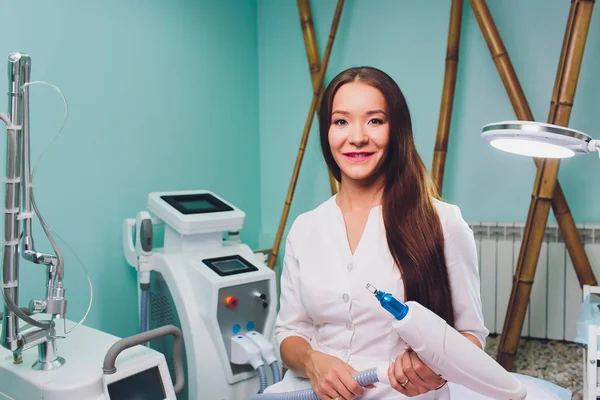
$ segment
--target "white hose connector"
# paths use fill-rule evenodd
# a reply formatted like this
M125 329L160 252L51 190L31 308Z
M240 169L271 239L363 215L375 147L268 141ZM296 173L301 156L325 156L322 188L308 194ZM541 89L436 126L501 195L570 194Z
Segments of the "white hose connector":
M150 274L154 267L153 262L153 256L138 255L138 262L137 266L138 274L139 284L150 284Z
M138 274L139 285L146 284L150 284L150 271L139 271Z

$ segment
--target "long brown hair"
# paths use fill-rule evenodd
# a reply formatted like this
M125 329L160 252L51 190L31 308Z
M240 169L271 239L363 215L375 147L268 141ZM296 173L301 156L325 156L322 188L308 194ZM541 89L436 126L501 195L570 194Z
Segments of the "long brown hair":
M410 114L405 98L395 81L385 73L372 67L357 67L343 71L332 80L325 91L320 108L320 137L322 152L329 169L334 177L341 183L341 172L331 152L328 137L331 121L331 115L334 96L339 88L346 83L359 81L378 89L386 99L388 109L390 136L387 154L381 168L381 173L385 174L385 181L382 199L382 210L388 246L393 257L401 272L405 291L405 301L413 300L430 309L452 326L454 325L454 312L444 252L444 238L440 220L433 202L438 197L426 168L415 147Z

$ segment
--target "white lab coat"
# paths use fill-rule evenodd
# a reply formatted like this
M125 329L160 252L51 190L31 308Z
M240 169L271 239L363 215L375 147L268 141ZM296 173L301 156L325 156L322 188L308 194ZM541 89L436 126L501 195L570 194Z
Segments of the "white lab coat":
M280 311L276 323L276 341L279 346L286 337L294 335L305 338L314 349L336 356L360 371L373 367L396 358L403 351L404 343L392 329L393 316L380 306L374 295L365 288L368 283L383 291L393 293L399 300L405 300L402 278L389 250L380 205L371 209L363 234L353 255L349 248L343 216L335 200L336 195L331 198L312 211L300 215L294 222L287 237L281 281ZM455 315L455 326L458 331L471 333L484 345L489 332L484 325L481 306L477 255L473 233L462 217L458 207L435 199L444 235L445 253ZM310 387L309 383L288 371L282 382L269 388L267 394ZM376 384L376 389L366 389L362 399L405 399L406 397L388 385ZM435 391L412 399L435 399Z

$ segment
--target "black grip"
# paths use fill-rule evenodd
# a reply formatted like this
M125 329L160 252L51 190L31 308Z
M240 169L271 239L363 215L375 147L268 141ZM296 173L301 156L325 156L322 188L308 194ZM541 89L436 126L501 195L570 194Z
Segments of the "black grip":
M153 247L153 238L152 221L149 219L145 219L141 221L140 232L140 241L143 251L148 252L152 251Z

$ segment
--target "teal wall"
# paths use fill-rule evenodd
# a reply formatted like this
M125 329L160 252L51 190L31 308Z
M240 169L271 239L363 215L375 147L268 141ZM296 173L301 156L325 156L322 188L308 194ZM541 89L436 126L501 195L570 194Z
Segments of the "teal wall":
M479 138L481 126L491 122L516 118L469 3L465 1L459 59L459 68L443 194L444 199L460 206L466 219L472 221L525 222L536 172L532 159L496 151ZM440 107L449 20L450 1L349 0L345 3L326 78L327 82L343 69L360 65L371 65L388 72L399 84L406 96L412 115L417 148L427 166L431 167ZM296 2L292 0L266 1L259 2L258 12L259 82L260 106L262 214L262 242L271 244L278 226L301 136L311 101L312 89ZM555 0L502 0L488 3L536 119L546 122L570 2ZM600 181L591 175L600 172L598 157L588 156L564 161L561 166L559 178L577 224L600 222L596 201L600 194ZM600 22L596 11L591 26L570 125L600 139L596 116L600 107L597 72L600 68ZM288 226L298 214L313 208L330 196L326 167L321 157L316 122L310 138L288 220ZM311 4L319 48L323 55L336 4L335 0L312 0Z
M33 55L33 78L58 85L69 101L69 118L63 132L45 154L36 177L36 197L44 217L88 267L94 286L94 305L86 324L124 337L137 331L135 271L124 262L121 241L121 222L145 208L148 191L210 188L246 211L247 221L241 238L253 247L271 246L278 225L311 98L311 86L296 0L181 1L176 4L155 0L83 2L65 0L50 2L0 2L4 15L13 16L4 20L0 54L22 51ZM470 7L465 4L457 89L443 197L461 207L467 220L523 222L526 218L535 169L531 160L495 151L478 138L482 124L515 117ZM346 0L326 80L354 65L372 65L387 71L405 91L413 117L417 146L427 166L431 165L442 89L450 2L423 0L418 2ZM546 120L569 2L554 0L551 7L545 0L508 0L489 4L537 120ZM563 162L559 176L577 223L599 223L600 215L593 210L600 186L591 175L599 166L597 157L589 156ZM570 125L599 138L594 119L600 104L594 72L600 69L600 24L593 20ZM319 149L316 129L312 131L287 225L300 213L316 207L330 195L326 170ZM61 98L47 86L32 86L32 159L37 160L60 127L63 111ZM65 253L69 318L78 320L86 310L88 295L87 283L74 255L60 242ZM20 305L43 295L43 273L36 266L22 264ZM323 53L336 0L311 1L319 46ZM51 248L37 225L36 247L45 252Z
M182 1L134 0L78 1L74 0L40 1L15 1L1 0L0 4L3 16L0 54L3 58L13 51L29 52L33 59L32 79L54 83L65 93L69 106L69 117L64 130L42 160L36 179L36 195L42 215L88 267L94 286L94 304L86 324L121 336L135 334L138 328L135 272L124 260L121 235L122 221L146 207L148 192L162 190L211 189L247 212L243 240L256 247L260 224L258 113L257 5L252 1ZM38 157L59 128L63 115L62 99L50 87L31 86L33 160ZM66 258L66 286L70 319L79 320L87 308L88 294L87 282L72 253L60 242ZM42 268L22 263L20 304L25 307L30 298L44 296ZM42 232L36 229L36 248L49 252L50 247ZM0 76L6 77L6 62L1 62ZM1 153L3 167L5 143L2 138ZM7 83L1 84L3 94L7 92ZM0 110L8 110L4 99Z

